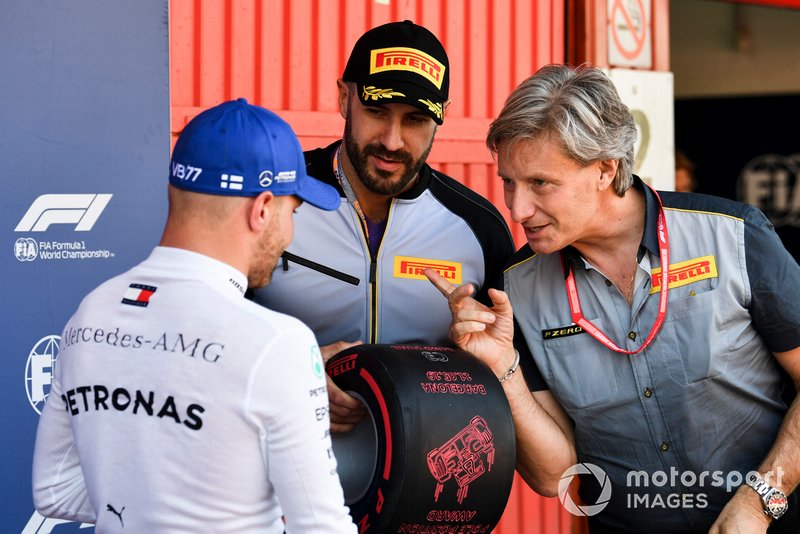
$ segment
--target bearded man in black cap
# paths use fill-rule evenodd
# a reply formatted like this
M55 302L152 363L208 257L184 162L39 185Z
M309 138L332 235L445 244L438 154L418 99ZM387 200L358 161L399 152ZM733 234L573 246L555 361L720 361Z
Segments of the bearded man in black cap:
M472 283L478 300L490 304L486 291L500 283L504 261L514 253L514 244L504 219L490 202L462 184L425 164L438 126L443 124L449 96L450 65L442 43L428 30L409 21L389 23L369 30L356 42L341 79L337 80L339 110L345 121L343 139L326 147L306 152L307 173L337 188L342 199L338 210L327 213L302 207L297 211L295 240L276 268L271 286L255 291L254 299L265 306L300 318L313 329L321 345L324 358L357 343L407 343L431 345L451 344L448 338L450 314L446 303L423 275L424 268L432 268L454 283ZM348 431L361 416L359 402L329 383L332 431Z

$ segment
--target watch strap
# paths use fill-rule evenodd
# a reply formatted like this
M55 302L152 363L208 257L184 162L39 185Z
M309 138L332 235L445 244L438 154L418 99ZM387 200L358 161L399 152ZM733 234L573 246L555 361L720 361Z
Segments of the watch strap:
M750 473L745 479L746 484L756 491L761 498L764 508L764 513L771 517L776 518L780 517L786 511L785 500L785 495L779 490L771 486L756 473ZM784 500L783 509L777 512L771 509L770 503L770 499L773 495Z
M773 488L769 486L766 482L762 480L758 480L754 486L752 486L760 496L765 500L769 494L773 489Z

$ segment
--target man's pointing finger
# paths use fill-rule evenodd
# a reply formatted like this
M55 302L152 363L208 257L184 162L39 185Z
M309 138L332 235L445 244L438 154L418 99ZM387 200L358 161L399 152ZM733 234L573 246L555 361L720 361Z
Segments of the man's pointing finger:
M446 297L448 297L455 287L435 270L430 268L427 268L423 271L425 275L438 290Z

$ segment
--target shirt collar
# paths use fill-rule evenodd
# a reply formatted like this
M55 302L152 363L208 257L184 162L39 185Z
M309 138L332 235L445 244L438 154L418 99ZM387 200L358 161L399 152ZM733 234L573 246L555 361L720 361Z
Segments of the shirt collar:
M211 286L218 291L232 298L240 298L244 296L248 283L246 275L230 265L200 253L173 247L157 246L150 254L148 261L159 268L172 273L181 278L197 279Z
M649 187L645 186L644 182L637 176L633 174L634 182L633 187L643 191L645 198L645 221L644 230L640 247L640 258L645 250L657 256L659 255L658 228L658 216L660 211L659 202L653 189Z

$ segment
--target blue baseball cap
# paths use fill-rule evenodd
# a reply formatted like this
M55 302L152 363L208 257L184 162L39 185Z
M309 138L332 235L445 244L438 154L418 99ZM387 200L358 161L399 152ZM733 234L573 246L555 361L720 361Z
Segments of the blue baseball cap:
M243 97L216 106L201 112L188 123L177 140L171 159L169 183L177 188L207 194L234 196L256 196L267 190L277 196L294 195L323 210L333 210L339 207L341 198L335 188L307 175L303 152L299 142L290 125L274 113L264 108L249 104Z

